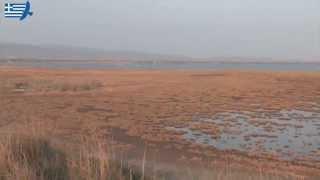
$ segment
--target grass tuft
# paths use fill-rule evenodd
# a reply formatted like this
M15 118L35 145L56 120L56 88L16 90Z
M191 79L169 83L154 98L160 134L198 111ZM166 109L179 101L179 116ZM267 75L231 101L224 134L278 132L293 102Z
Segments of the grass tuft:
M8 137L0 143L0 179L3 180L19 179L32 180L60 180L69 179L68 173L67 162L65 154L51 146L48 141L42 139L38 139L17 137Z
M41 138L31 137L4 137L0 143L0 180L114 180L141 180L141 173L135 171L126 163L121 161L121 164L111 157L110 154L102 144L86 140L82 142L78 152L68 153L65 151L60 150L51 145L49 141Z

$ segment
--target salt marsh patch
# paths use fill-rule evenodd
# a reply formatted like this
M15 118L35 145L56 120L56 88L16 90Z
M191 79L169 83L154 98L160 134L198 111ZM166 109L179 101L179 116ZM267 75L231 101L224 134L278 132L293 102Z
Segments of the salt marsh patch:
M218 113L211 117L194 117L194 118L189 127L178 128L168 127L169 130L183 132L183 137L187 140L197 143L211 146L219 150L235 150L248 153L253 152L256 154L270 154L286 160L309 160L320 161L319 151L320 153L320 113L293 109L291 110L283 110L275 112L269 112L261 110L257 112L230 112ZM198 129L189 128L195 123L208 124L213 124L219 128L219 135L214 137L211 135Z

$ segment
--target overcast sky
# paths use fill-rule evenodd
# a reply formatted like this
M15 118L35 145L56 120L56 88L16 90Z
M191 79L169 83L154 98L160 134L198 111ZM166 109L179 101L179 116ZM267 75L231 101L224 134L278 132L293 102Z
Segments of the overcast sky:
M0 42L7 42L41 44L56 44L102 48L108 50L126 50L167 54L177 54L198 57L231 56L239 56L307 59L311 58L320 57L320 0L30 0L34 16L21 22L11 19L5 19L1 14L0 23ZM20 2L25 0L1 0L1 5L5 2ZM3 15L4 8L0 8Z

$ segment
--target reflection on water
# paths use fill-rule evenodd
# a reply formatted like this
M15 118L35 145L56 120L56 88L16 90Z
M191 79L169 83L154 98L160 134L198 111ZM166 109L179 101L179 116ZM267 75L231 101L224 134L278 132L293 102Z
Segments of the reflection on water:
M248 152L263 153L276 155L280 158L290 160L300 159L305 160L320 160L320 113L316 112L309 112L297 110L281 110L283 111L273 113L260 111L259 113L253 112L231 112L219 113L209 118L203 118L199 117L194 119L193 123L211 123L219 127L220 131L220 135L217 137L213 137L210 135L199 130L194 130L188 127L180 128L168 127L169 130L179 131L184 133L184 138L190 141L211 146L220 150L236 150Z

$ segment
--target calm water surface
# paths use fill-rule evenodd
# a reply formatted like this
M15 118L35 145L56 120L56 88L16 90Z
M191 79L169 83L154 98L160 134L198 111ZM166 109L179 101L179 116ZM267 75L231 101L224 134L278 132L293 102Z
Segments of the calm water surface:
M0 60L0 65L25 67L57 69L148 69L146 70L155 69L162 69L197 70L231 70L235 69L240 70L264 70L287 71L320 71L320 63L230 63L208 62L143 62L125 62L91 61L80 61L70 60L66 61L58 60L24 60L8 61Z

